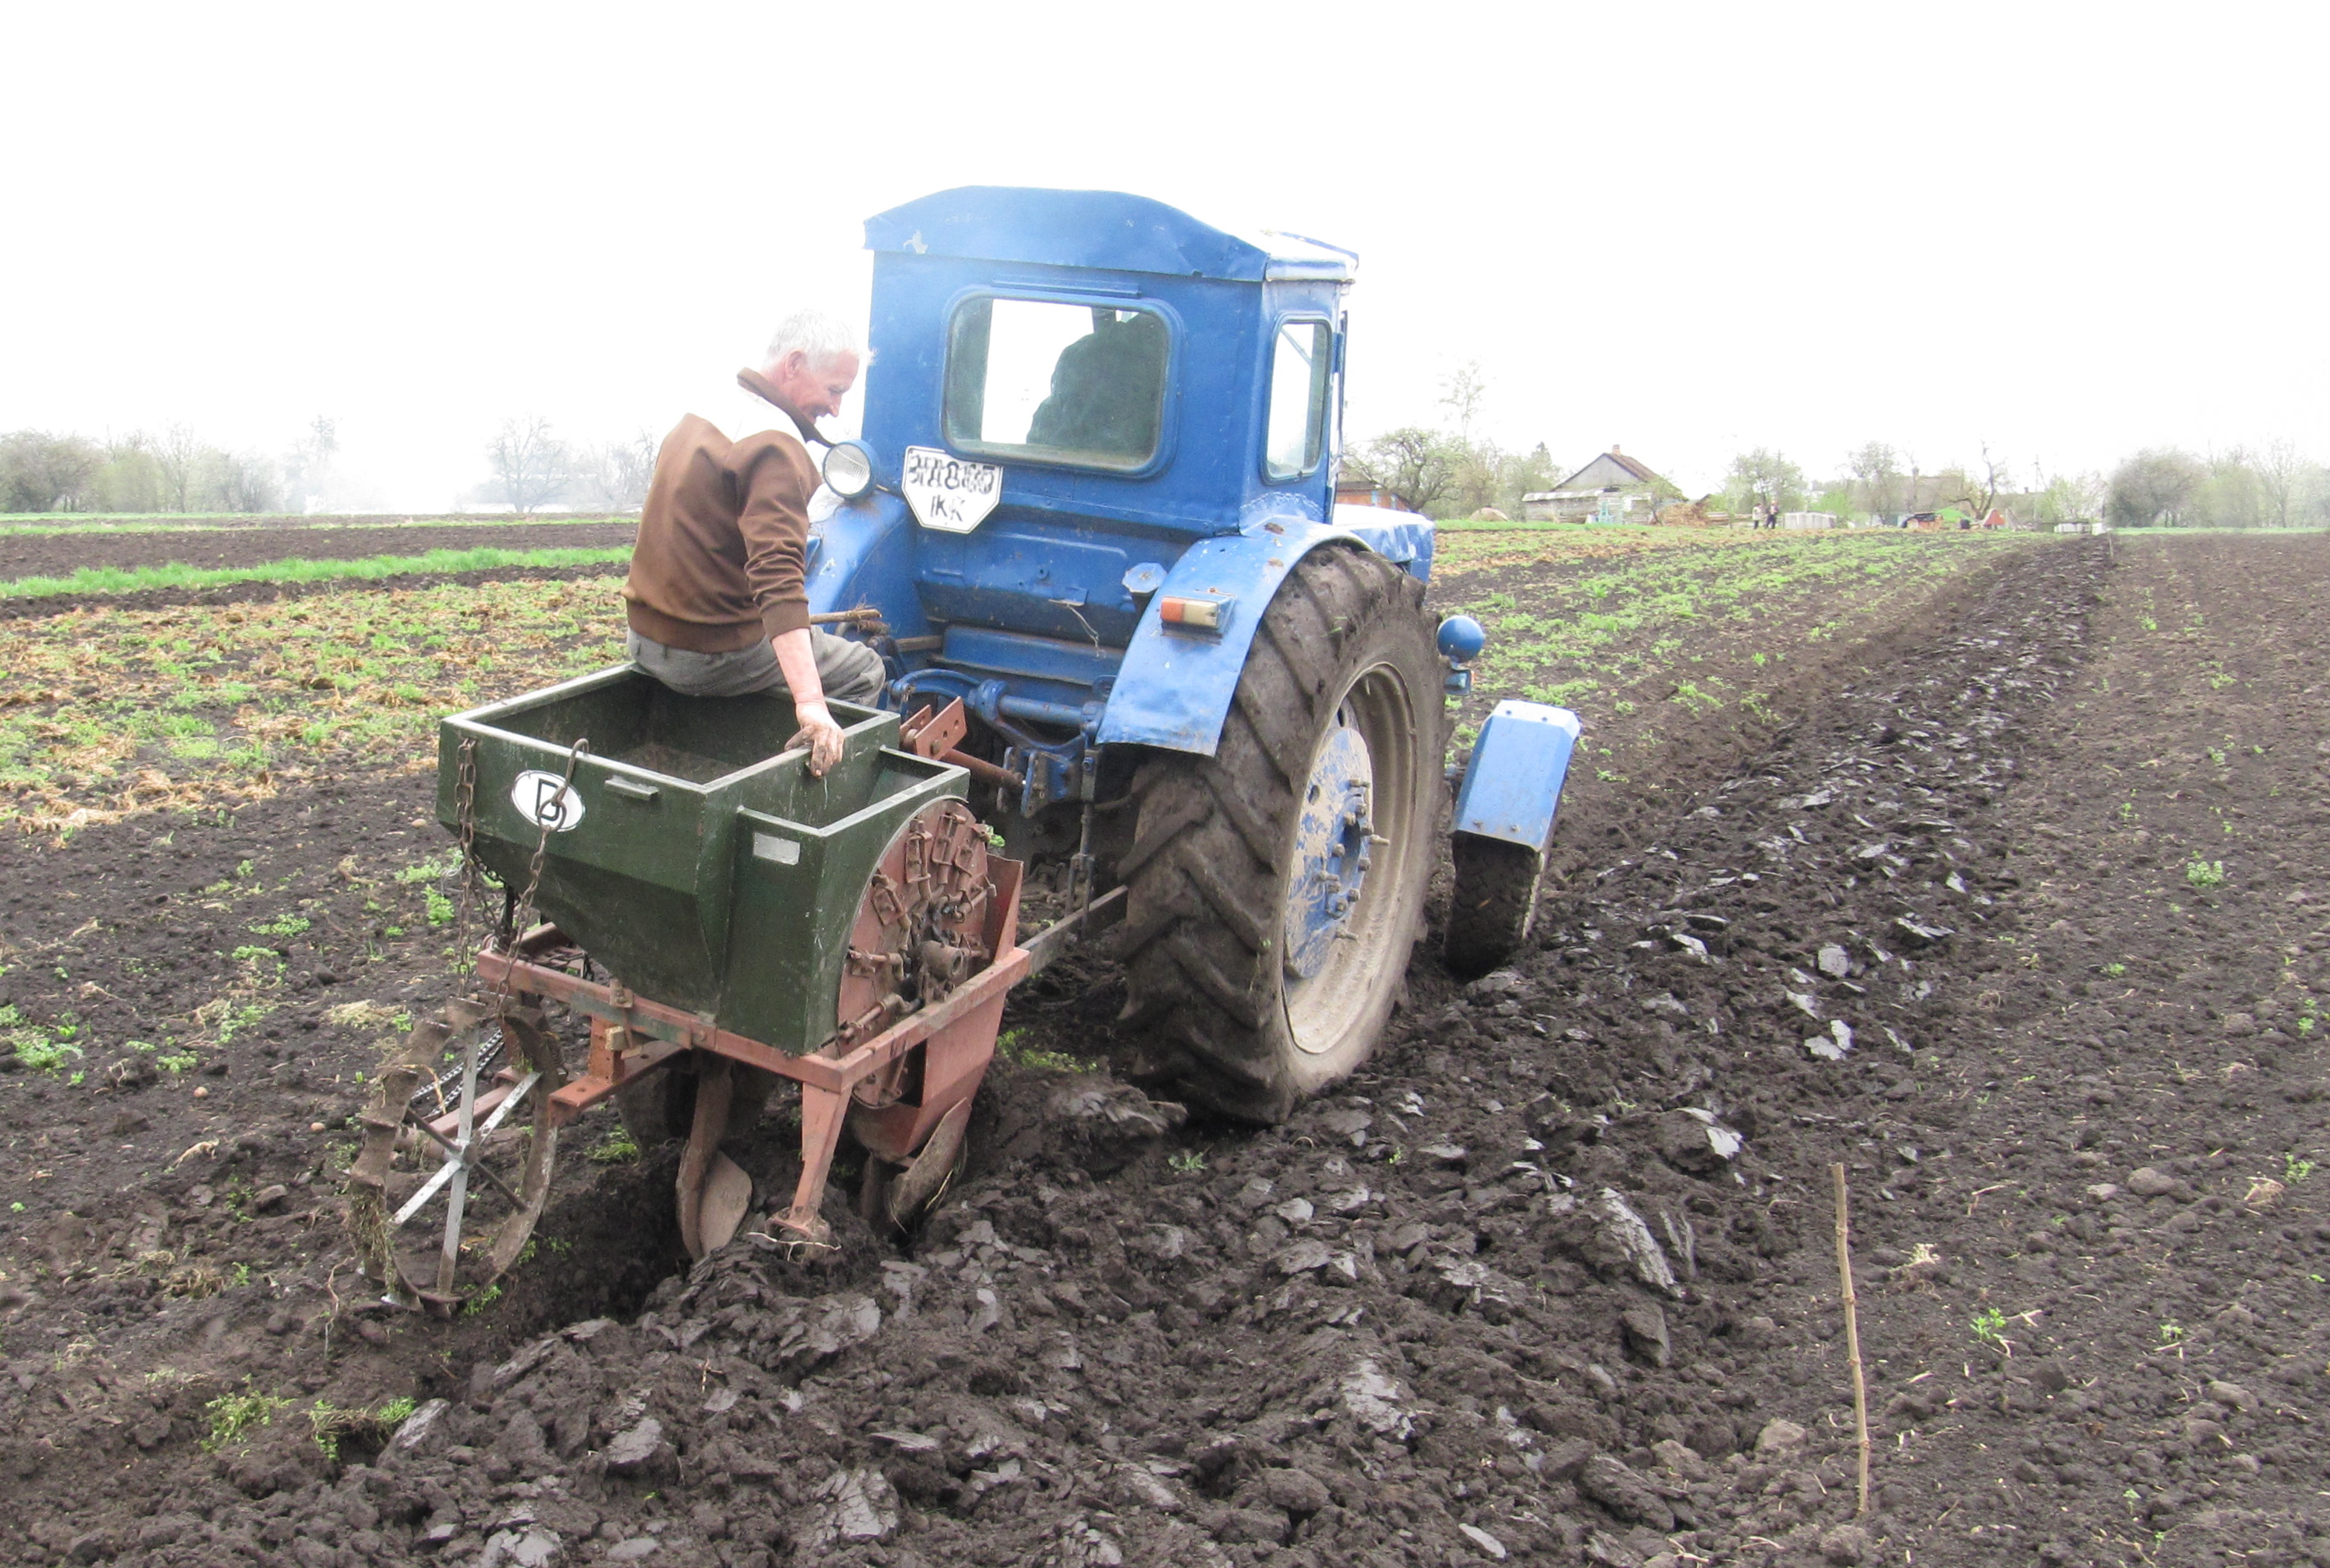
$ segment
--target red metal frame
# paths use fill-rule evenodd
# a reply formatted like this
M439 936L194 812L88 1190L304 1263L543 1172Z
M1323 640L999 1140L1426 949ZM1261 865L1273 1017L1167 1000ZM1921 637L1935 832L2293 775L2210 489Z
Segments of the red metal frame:
M874 1154L895 1161L907 1159L947 1113L973 1095L991 1058L1006 995L1028 971L1031 956L1017 940L1022 868L1017 862L990 856L987 864L995 885L986 935L996 959L941 1000L910 1014L884 1032L853 1047L832 1040L816 1052L795 1056L720 1027L701 1015L633 995L616 982L596 983L536 960L568 940L554 925L536 926L508 954L488 949L478 954L475 972L484 983L510 995L552 997L592 1019L587 1071L551 1095L551 1123L562 1127L632 1081L688 1050L705 1051L793 1080L801 1091L802 1168L791 1209L777 1222L808 1239L824 1239L819 1212L842 1129L849 1124ZM915 1100L873 1106L857 1095L860 1087L919 1047L923 1053L920 1094Z

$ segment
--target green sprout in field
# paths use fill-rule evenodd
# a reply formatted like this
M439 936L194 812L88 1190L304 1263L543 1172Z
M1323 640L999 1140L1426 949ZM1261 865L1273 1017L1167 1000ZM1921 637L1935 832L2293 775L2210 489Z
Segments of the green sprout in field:
M439 882L450 875L459 868L459 850L455 848L447 850L440 855L399 870L393 874L394 880L403 884Z
M220 1396L207 1403L204 1408L210 1418L209 1432L200 1444L204 1452L213 1452L241 1438L251 1428L270 1426L275 1415L294 1403L288 1398L246 1391Z
M2285 1179L2288 1185L2294 1185L2303 1181L2316 1170L2316 1163L2310 1159L2301 1158L2293 1152L2285 1155Z
M2006 1346L2005 1328L2009 1319L1997 1307L1984 1307L1976 1312L1970 1326L1975 1337L1979 1341L2003 1350Z
M601 1140L588 1151L587 1157L594 1163L604 1164L629 1163L639 1159L641 1150L628 1131L619 1126L610 1129Z
M1094 1073L1099 1070L1096 1063L1063 1053L1025 1044L1025 1029L1016 1028L1003 1032L997 1040L996 1053L1012 1064L1029 1069L1083 1074Z
M1179 1151L1169 1157L1168 1164L1170 1168L1179 1174L1197 1174L1206 1169L1206 1157L1202 1151L1191 1149Z
M2222 861L2210 862L2195 858L2188 863L2185 874L2187 882L2196 888L2205 890L2214 889L2222 886L2227 879Z
M416 1402L407 1395L388 1400L375 1408L342 1408L319 1400L308 1412L317 1444L328 1463L338 1464L342 1441L358 1437L374 1443L384 1442L416 1409Z

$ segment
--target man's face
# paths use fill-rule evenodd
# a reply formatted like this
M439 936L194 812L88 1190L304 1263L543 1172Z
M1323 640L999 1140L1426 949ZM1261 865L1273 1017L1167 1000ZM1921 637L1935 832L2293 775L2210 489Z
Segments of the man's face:
M804 351L793 350L772 365L766 373L788 411L809 422L838 413L859 373L858 356L847 352L814 364Z

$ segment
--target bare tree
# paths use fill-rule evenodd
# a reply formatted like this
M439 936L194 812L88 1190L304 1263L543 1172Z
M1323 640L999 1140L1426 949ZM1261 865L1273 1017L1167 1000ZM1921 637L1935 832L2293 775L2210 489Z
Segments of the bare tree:
M2287 527L2290 524L2293 502L2297 498L2309 464L2300 456L2294 443L2284 438L2270 441L2252 458L2251 467L2271 515L2271 526Z
M106 460L104 452L89 440L74 435L58 436L26 429L0 438L0 509L16 513L81 510L85 493Z
M207 449L197 439L190 425L175 423L166 428L160 436L149 439L147 449L161 476L165 501L178 514L189 513L197 468Z
M1485 400L1487 386L1477 361L1471 361L1457 368L1444 381L1444 394L1439 401L1441 405L1449 409L1455 417L1459 439L1469 443L1472 438L1472 427Z
M1799 467L1777 452L1759 447L1736 456L1729 469L1726 486L1737 510L1761 502L1783 512L1800 510L1805 499L1805 482Z
M658 444L651 434L643 430L626 440L595 444L584 449L573 468L581 500L588 506L616 512L639 510L644 504L653 476Z
M486 450L493 475L487 490L524 515L562 495L573 480L573 465L567 448L554 437L549 420L537 414L507 420Z
M327 503L332 460L339 449L335 420L318 414L296 443L285 461L284 478L288 506L301 513Z
M1986 517L1994 508L1997 496L2013 486L2011 468L2004 459L1993 458L1984 440L1980 445L1984 473L1981 483L1980 516Z
M1889 513L1894 510L1893 500L1895 485L1900 475L1899 460L1893 449L1882 442L1869 441L1848 457L1847 465L1851 477L1861 487L1863 503L1871 513Z
M2100 514L2105 494L2103 478L2096 473L2058 473L2051 477L2035 458L2032 465L2037 494L2038 521L2049 524L2091 520Z
M257 453L231 454L220 449L205 448L197 472L196 499L203 509L236 514L260 514L273 511L283 504L273 463Z
M1407 508L1423 514L1454 487L1466 454L1464 446L1439 431L1407 426L1368 441L1346 456L1345 464L1357 477L1392 493Z

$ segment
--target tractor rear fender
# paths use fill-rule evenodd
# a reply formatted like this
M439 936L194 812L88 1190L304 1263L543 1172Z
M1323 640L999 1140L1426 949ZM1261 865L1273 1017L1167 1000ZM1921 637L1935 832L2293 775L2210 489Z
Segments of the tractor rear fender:
M1540 852L1549 842L1568 764L1581 731L1578 717L1569 710L1516 700L1501 701L1483 725L1473 749L1455 806L1452 832L1511 842Z
M867 605L879 609L896 637L918 637L930 633L914 582L916 528L905 503L896 496L878 490L842 506L812 530L805 571L810 611L825 614Z
M1429 573L1433 527L1428 520L1363 508L1340 508L1336 525L1290 515L1273 517L1237 534L1200 539L1182 554L1149 600L1122 661L1096 738L1102 744L1140 744L1213 756L1250 647L1272 597L1298 560L1321 546L1373 549L1419 578ZM1172 600L1217 604L1218 630L1167 622L1164 611Z

